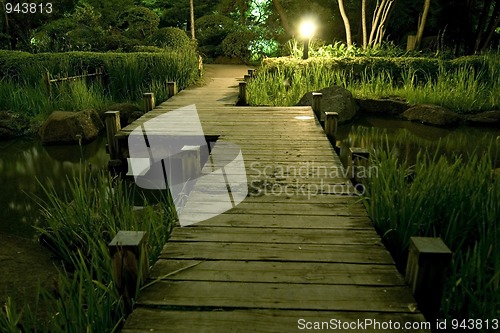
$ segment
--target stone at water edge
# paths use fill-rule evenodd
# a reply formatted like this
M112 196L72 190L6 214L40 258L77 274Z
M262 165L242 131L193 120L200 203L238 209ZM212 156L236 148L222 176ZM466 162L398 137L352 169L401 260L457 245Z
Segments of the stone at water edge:
M467 121L472 124L483 125L495 125L500 124L500 110L495 110L491 111L487 111L483 112L467 117Z
M51 114L43 124L40 130L40 136L44 145L51 144L75 144L79 142L79 137L81 136L82 143L86 143L95 139L104 126L98 114L95 110L86 110L78 112L56 111Z
M423 104L419 105L416 105L412 107L405 111L402 115L403 118L412 121L417 121L426 124L438 126L450 126L458 124L462 119L459 115L452 111L444 107L436 105L428 104Z
M356 103L350 91L338 86L332 86L315 92L323 93L321 100L321 112L337 112L339 115L339 123L344 123L350 121L356 115L357 107ZM302 97L297 105L300 106L312 106L312 92L308 92Z
M30 120L26 117L18 113L6 111L0 111L0 141L7 140L22 136L29 132L30 126Z
M401 100L391 99L355 99L359 107L359 112L364 113L370 115L400 115L410 108L410 105L406 102Z

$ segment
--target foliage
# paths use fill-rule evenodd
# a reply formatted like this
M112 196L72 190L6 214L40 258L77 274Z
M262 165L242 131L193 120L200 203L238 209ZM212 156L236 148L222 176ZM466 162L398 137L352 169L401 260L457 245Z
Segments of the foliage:
M251 52L250 47L252 42L257 36L253 33L249 31L237 31L229 34L224 40L221 45L225 56L236 58L246 61L250 60Z
M159 23L160 19L157 14L153 11L145 7L132 7L119 16L119 25L124 31L124 33L127 37L135 39L145 39L150 37L158 28Z
M206 15L196 20L195 24L197 40L201 51L209 57L214 57L222 55L221 43L231 32L235 31L235 24L231 18L221 15Z
M187 35L185 31L178 28L170 27L162 28L156 31L150 38L151 44L158 47L163 48L178 49L191 48L191 41Z
M134 191L128 184L117 179L112 179L104 173L84 174L68 181L68 191L63 194L58 193L51 187L45 188L48 199L40 202L46 226L37 228L41 234L41 240L60 258L63 268L58 279L55 292L41 291L39 307L50 303L49 318L41 321L34 318L34 311L28 307L18 310L12 302L8 302L5 307L6 312L0 315L0 327L3 332L18 332L21 326L23 331L50 332L115 332L125 318L125 311L123 303L116 286L113 282L111 260L107 245L119 230L146 231L148 236L148 250L150 263L155 261L168 237L174 221L175 211L167 196L163 197L159 204L149 202L142 196L142 210L134 210Z
M305 60L290 58L265 59L262 68L255 79L248 84L249 102L254 105L295 105L306 92L318 90L333 85L338 85L350 90L355 97L374 98L397 96L407 100L410 104L429 103L438 104L462 113L472 113L484 110L492 110L500 107L500 83L497 78L500 74L498 65L500 57L494 53L490 55L460 58L451 61L427 58L404 57L400 58L370 57L342 58L317 58Z
M441 155L439 148L433 153L420 152L414 165L404 159L400 160L388 144L386 147L378 147L374 152L373 165L378 168L378 175L368 180L364 203L380 234L400 267L405 267L409 240L411 236L441 237L454 254L442 304L443 315L448 318L495 318L499 299L498 287L500 282L500 258L494 253L499 253L498 242L499 233L497 224L499 211L500 189L500 177L492 173L493 163L491 157L494 153L467 156L467 162L459 155L450 160ZM490 149L499 149L494 142Z
M159 103L166 99L166 81L176 81L179 88L183 89L198 79L198 60L195 51L190 48L182 51L167 51L152 53L101 53L79 52L30 54L23 52L0 51L0 69L8 79L0 80L0 108L35 116L39 114L43 116L54 110L60 109L71 110L89 108L95 108L100 109L111 102L142 101L142 94L149 91L154 92ZM101 83L95 83L80 81L68 83L60 83L52 85L54 92L54 100L49 100L46 86L42 79L47 71L54 76L59 74L72 76L95 72L102 67L104 74Z

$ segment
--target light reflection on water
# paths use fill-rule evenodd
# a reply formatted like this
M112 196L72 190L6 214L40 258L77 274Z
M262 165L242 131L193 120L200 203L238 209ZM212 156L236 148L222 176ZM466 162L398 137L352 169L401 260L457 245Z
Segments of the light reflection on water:
M0 142L0 233L14 234L25 237L33 235L34 231L31 226L38 222L40 217L39 207L33 197L45 197L42 186L54 185L58 191L63 191L66 184L67 178L90 166L94 169L105 168L108 160L105 150L105 141L102 137L82 147L77 145L63 146L42 146L39 141L15 140Z

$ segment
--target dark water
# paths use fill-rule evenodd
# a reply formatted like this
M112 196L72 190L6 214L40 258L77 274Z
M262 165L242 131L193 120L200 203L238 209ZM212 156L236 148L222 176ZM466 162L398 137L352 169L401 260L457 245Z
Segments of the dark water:
M32 227L40 218L39 207L34 199L35 196L44 197L43 187L52 184L62 193L68 178L91 165L93 170L103 169L107 166L108 156L105 152L105 139L101 138L89 144L81 147L77 145L67 146L43 146L38 142L19 140L0 142L0 233L29 237L35 235ZM435 151L439 143L442 154L467 153L475 152L488 153L499 156L496 160L496 168L500 166L500 128L474 128L462 127L451 129L437 128L399 120L376 118L362 118L350 124L339 127L338 137L344 154L350 146L378 149L387 144L396 146L395 153L412 160L420 148L427 148Z
M81 147L77 145L63 146L43 146L37 141L15 140L0 142L0 233L12 234L25 237L33 236L34 232L32 227L40 218L40 210L35 197L45 198L43 188L52 185L59 191L63 191L69 177L76 174L84 168L101 169L107 166L108 156L105 152L105 138L100 138L95 141Z

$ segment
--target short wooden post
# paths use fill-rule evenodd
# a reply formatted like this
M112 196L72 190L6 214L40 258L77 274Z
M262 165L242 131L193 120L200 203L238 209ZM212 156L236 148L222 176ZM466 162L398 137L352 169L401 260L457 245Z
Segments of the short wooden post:
M314 92L312 94L312 108L314 113L319 121L324 121L324 117L322 113L321 112L321 100L323 95L322 93Z
M362 182L362 179L368 176L369 152L365 149L357 147L348 148L350 152L349 156L348 169L351 173L351 178L356 184Z
M115 136L117 132L121 131L120 116L120 111L106 111L105 114L105 122L106 130L108 145L108 149L111 161L115 161L120 159L119 152L119 146L118 141Z
M251 79L251 76L249 75L244 75L244 81L247 82Z
M405 279L407 283L411 288L414 296L422 312L427 320L432 320L437 319L440 309L444 283L446 276L446 271L451 261L452 253L440 238L422 237L411 237Z
M145 111L146 113L154 109L155 107L155 101L154 94L152 93L144 93L143 96L144 103L145 107Z
M407 51L410 51L415 50L416 44L416 35L408 35L407 38Z
M51 81L51 76L50 72L47 71L45 74L44 79L47 88L47 92L48 94L49 100L52 100L52 96Z
M239 85L239 98L238 105L247 105L247 88L246 90L247 83L245 82L240 82Z
M172 82L167 82L167 94L169 98L177 94L177 86L175 81L170 81Z
M147 247L147 233L143 231L119 231L108 246L112 261L113 278L118 290L123 297L128 314L132 311L132 305L138 289L145 281L149 272L149 263Z
M255 75L255 69L248 69L248 75L251 77L249 78L253 78Z
M181 155L183 175L183 181L190 179L192 180L198 178L201 173L200 152L200 146L184 146L181 150Z
M332 143L335 148L336 145L336 136L338 125L339 116L337 112L325 112L325 125L324 130L327 136Z

